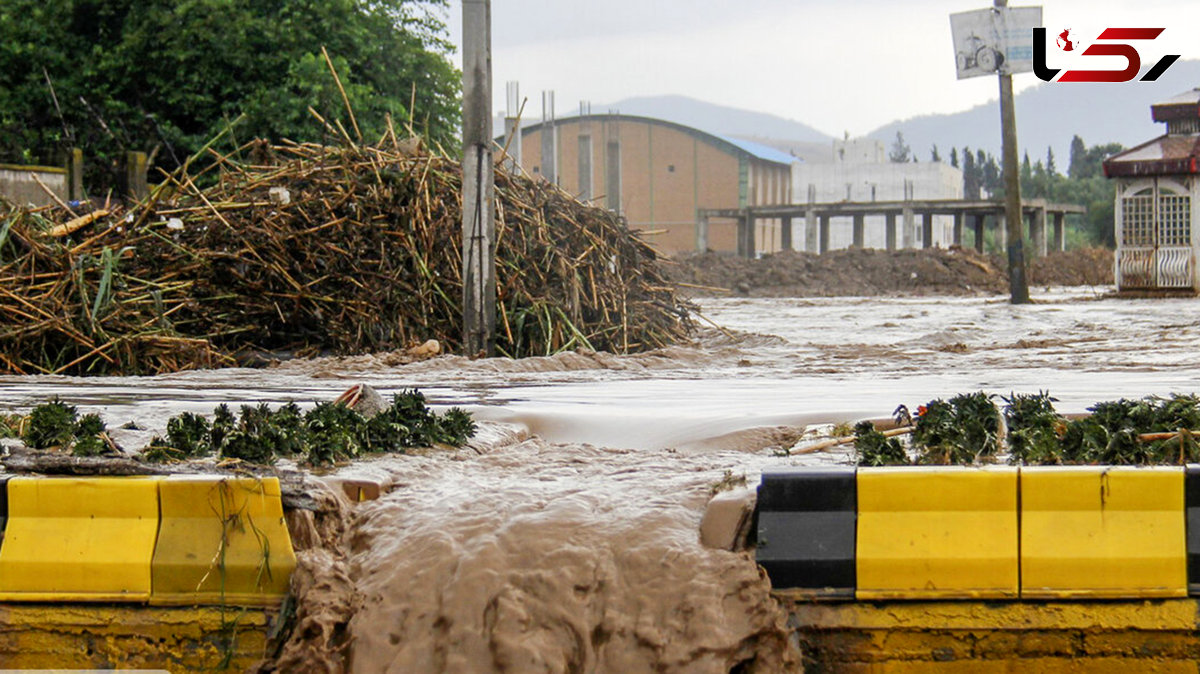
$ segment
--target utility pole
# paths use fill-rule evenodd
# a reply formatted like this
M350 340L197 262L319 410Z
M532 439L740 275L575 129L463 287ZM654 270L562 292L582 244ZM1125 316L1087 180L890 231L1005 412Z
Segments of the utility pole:
M1002 153L1006 200L1005 208L1008 244L1007 249L1010 286L1010 303L1015 304L1025 304L1030 302L1026 273L1024 250L1023 215L1021 206L1016 125L1011 71L1006 67L1000 67L998 75L1002 130ZM1007 8L1007 0L994 0L994 7L1001 9Z
M463 349L468 356L493 356L496 330L494 169L492 148L491 93L492 70L491 65L490 0L463 0L463 159L462 163Z

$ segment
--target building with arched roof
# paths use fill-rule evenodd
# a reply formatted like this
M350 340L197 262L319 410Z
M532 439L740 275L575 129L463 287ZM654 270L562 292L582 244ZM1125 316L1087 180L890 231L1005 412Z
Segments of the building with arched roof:
M736 253L738 249L737 222L715 218L702 226L697 216L699 209L726 209L791 202L791 164L799 160L778 150L747 141L712 134L666 120L619 114L590 114L524 127L520 154L522 167L531 175L545 177L581 198L621 213L631 228L645 231L647 240L666 253L702 250ZM756 220L755 254L781 250L781 220Z

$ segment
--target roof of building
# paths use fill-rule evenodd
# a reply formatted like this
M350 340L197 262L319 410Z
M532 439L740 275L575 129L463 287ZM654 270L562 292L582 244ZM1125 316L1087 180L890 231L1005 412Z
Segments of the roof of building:
M1177 95L1168 100L1151 106L1153 120L1157 122L1166 122L1181 119L1195 119L1200 118L1200 88L1195 88Z
M1119 153L1104 161L1103 166L1106 177L1183 174L1195 174L1200 172L1200 134L1183 134L1179 135L1165 135Z
M727 136L721 136L675 122L656 118L614 113L564 117L556 120L556 124L587 122L626 121L651 123L670 127L693 136L725 150L736 156L745 156L767 162L789 166L801 159L782 151L762 144ZM545 122L522 127L523 133L539 131Z
M730 136L720 135L718 137L738 147L756 157L763 160L786 164L801 161L799 158L773 147L759 143Z

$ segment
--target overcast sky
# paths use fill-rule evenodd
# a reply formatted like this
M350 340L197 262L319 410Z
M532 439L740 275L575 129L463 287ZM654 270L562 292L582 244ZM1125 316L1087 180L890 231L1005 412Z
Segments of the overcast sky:
M922 114L960 111L997 97L995 77L956 80L948 14L991 6L984 0L741 0L492 0L495 112L505 109L505 82L516 79L527 102L525 117L541 117L540 91L555 89L559 117L577 112L579 100L590 100L597 113L608 103L634 96L677 94L796 119L830 135L861 135L892 121ZM1054 32L1069 27L1094 36L1104 26L1167 28L1151 45L1139 44L1145 70L1163 53L1181 54L1184 59L1200 58L1200 0L1048 0L1043 3L1043 24ZM461 46L461 3L451 0L447 20L452 41ZM1017 91L1041 82L1032 73L1014 76ZM1101 57L1091 57L1094 68L1120 67L1121 59L1110 65Z

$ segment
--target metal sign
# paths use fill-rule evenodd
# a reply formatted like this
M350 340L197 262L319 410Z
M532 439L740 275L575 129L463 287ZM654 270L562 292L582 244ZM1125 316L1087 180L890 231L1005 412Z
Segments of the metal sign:
M1033 71L1033 29L1042 23L1042 7L996 7L950 15L958 79L997 74L1009 74Z

